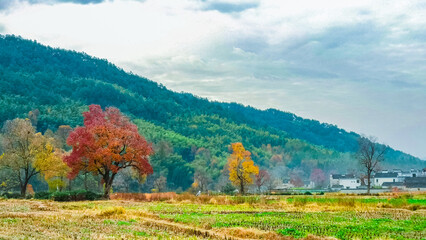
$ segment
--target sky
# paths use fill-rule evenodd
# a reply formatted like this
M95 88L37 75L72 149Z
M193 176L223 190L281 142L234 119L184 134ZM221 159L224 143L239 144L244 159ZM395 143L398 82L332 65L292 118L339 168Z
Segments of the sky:
M0 0L0 33L19 35L51 46L82 51L94 56L107 59L122 68L160 83L172 90L188 92L213 100L242 103L262 109L273 108L294 113L302 117L334 124L349 131L377 137L380 142L426 160L426 16L426 0L359 0L355 1L333 0L300 0L296 1L280 0L215 0Z

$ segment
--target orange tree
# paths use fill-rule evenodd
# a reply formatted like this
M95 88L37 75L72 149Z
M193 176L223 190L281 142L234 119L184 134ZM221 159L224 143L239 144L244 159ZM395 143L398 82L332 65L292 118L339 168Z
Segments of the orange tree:
M232 183L239 188L241 194L245 194L245 189L248 185L253 184L253 179L259 172L259 167L255 166L253 161L251 158L251 153L245 150L242 143L233 143L232 146L233 153L229 156L228 160L229 178Z
M71 132L66 143L72 147L72 152L63 159L71 169L69 176L71 179L76 177L80 171L84 171L91 172L96 175L101 175L104 186L104 198L108 199L114 179L119 171L126 168L132 168L142 176L154 173L149 161L149 156L153 153L151 145L138 133L138 128L116 108L111 107L106 108L104 112L99 105L91 105L88 112L83 113L84 119L84 126L78 128Z

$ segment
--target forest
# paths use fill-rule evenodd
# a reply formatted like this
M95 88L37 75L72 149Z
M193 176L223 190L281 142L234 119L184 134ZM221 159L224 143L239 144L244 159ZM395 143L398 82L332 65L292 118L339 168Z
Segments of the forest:
M354 155L357 150L358 133L348 132L333 125L299 117L294 114L273 109L261 110L235 103L227 103L211 101L188 93L179 93L168 90L165 86L123 70L104 59L100 59L78 52L52 48L17 36L7 35L0 35L0 123L3 127L0 142L4 139L7 123L15 119L27 119L36 133L54 140L56 146L67 153L73 148L65 143L69 133L79 126L83 126L83 112L89 111L89 105L96 104L103 108L116 107L129 118L137 127L140 133L152 146L153 152L149 160L154 172L145 179L134 178L132 171L123 171L117 176L113 186L113 191L122 192L185 191L189 189L200 188L199 177L203 177L203 190L225 191L229 185L229 173L227 169L227 160L232 152L231 144L241 142L247 150L251 152L251 158L259 169L267 172L275 182L291 182L301 184L305 181L315 179L319 182L324 182L323 178L315 178L320 170L322 177L331 173L359 171ZM382 168L397 168L404 169L420 167L424 165L422 160L400 151L389 148ZM72 182L66 181L61 182L61 189L74 189L99 190L100 176L80 172ZM59 189L59 182L53 183L40 176L31 178L30 183L35 192ZM9 177L9 169L0 169L0 191L18 191L19 185L13 184ZM0 155L5 151L1 148Z

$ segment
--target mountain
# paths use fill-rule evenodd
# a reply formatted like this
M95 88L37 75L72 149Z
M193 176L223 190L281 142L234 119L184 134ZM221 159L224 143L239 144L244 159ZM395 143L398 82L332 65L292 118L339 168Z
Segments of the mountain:
M255 163L268 170L276 177L284 179L294 176L307 180L313 168L322 168L326 173L356 169L357 164L352 155L357 149L357 140L359 135L353 132L348 132L333 125L301 118L293 114L273 109L261 110L235 103L215 102L186 93L174 92L155 82L125 71L105 60L92 57L84 53L52 48L20 37L0 35L0 123L10 119L28 117L29 112L37 115L36 125L39 132L54 131L61 125L82 126L82 112L86 111L88 105L115 106L130 117L138 126L141 132L148 140L153 142L156 153L151 160L156 173L147 180L147 186L160 176L166 176L169 188L174 189L180 188L185 189L192 185L194 172L199 172L207 175L213 189L224 182L223 171L229 151L229 145L234 142L242 142L247 150L251 151ZM400 168L423 167L424 161L410 155L390 148L383 167L396 167Z

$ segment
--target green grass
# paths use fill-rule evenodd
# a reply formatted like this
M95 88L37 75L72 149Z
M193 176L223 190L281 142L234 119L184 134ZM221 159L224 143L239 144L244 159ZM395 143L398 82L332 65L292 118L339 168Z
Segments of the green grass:
M290 235L297 238L312 234L318 236L332 236L341 239L350 239L354 238L369 239L380 237L384 237L402 239L420 239L426 235L426 220L424 215L420 214L415 214L406 219L397 219L403 217L397 214L381 213L373 213L342 212L332 213L325 212L303 213L286 213L267 212L263 213L248 214L244 213L220 214L186 213L188 214L161 214L160 217L187 224L192 224L208 228L228 228L232 227L255 228L268 231L275 231L283 235Z
M105 201L88 202L90 201L60 203L47 200L0 200L0 239L15 239L7 236L23 236L29 239L61 238L96 239L132 239L136 238L149 239L199 239L206 236L193 229L207 230L224 235L257 239L277 239L288 236L296 238L304 238L311 234L320 237L333 237L339 239L426 239L426 224L425 195L415 196L402 196L281 196L217 197L215 202L200 198L176 200L165 202Z

